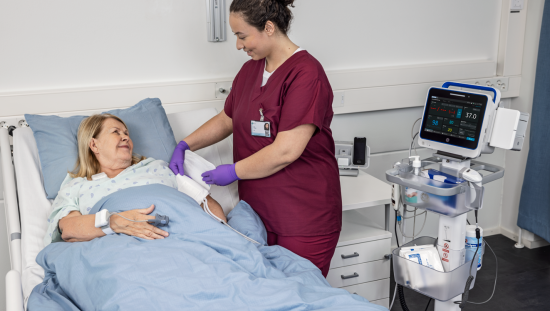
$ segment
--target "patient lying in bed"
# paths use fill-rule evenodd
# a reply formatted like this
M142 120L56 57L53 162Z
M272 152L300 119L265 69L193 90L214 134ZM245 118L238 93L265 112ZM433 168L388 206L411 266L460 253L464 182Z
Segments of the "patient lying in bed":
M27 310L71 311L84 310L319 310L363 311L387 310L343 289L332 288L314 264L280 246L267 246L267 233L261 219L246 202L242 201L227 215L227 225L259 243L252 243L227 226L222 225L199 207L196 200L178 190L175 176L163 161L132 156L132 142L123 121L108 115L90 117L82 122L78 133L79 157L76 170L67 177L54 203L45 240L47 246L36 256L36 261L45 271L44 280L33 289L28 301ZM95 213L104 210L135 220L149 219L154 208L159 214L170 215L170 223L162 230L144 222L132 222L115 215L110 217L110 227L119 234L105 235L101 229L95 227ZM214 214L226 221L221 207L209 197L206 202ZM79 243L50 243L61 240L83 242ZM98 173L104 173L107 177L91 178Z
M66 241L70 242L87 241L105 235L101 229L95 227L95 214L89 215L90 211L95 204L103 198L122 189L152 184L159 184L178 189L176 178L164 161L136 156L132 153L133 144L126 126L122 120L115 116L107 114L90 116L81 123L78 133L78 141L79 155L75 170L67 175L52 206L52 211L48 220L49 226L43 242L46 246L52 242ZM168 236L167 232L145 222L133 222L113 214L110 219L110 227L116 233L121 233L146 239L162 239ZM149 215L154 209L154 205L149 206L136 206L136 209L120 213L124 217L135 220L146 220L156 218ZM221 206L208 195L207 203L211 211L222 220L226 219Z

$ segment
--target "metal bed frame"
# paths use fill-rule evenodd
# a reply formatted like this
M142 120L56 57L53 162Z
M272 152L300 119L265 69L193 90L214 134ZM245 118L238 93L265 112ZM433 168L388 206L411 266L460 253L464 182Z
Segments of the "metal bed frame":
M6 275L6 311L24 311L24 302L21 279L22 267L21 240L21 227L17 194L16 189L16 184L12 153L12 147L10 143L9 133L16 128L10 127L3 125L0 129L0 161L2 169L2 176L5 214L8 240L11 270Z

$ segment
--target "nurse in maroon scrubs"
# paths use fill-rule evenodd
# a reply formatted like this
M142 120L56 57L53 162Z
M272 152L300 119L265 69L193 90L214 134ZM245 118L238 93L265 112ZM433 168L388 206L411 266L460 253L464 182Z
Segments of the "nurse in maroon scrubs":
M208 183L224 186L238 180L239 198L246 201L260 216L268 232L268 244L282 246L311 261L327 276L341 228L342 205L338 167L335 156L335 146L330 127L333 116L332 104L333 94L329 82L321 64L305 50L301 49L288 38L287 34L292 17L290 8L294 0L235 0L231 3L229 24L236 37L236 48L247 53L252 59L245 63L235 78L223 111L179 143L172 157L170 168L177 174L182 174L185 150L197 150L216 143L233 134L235 164L222 165L203 174L203 179Z

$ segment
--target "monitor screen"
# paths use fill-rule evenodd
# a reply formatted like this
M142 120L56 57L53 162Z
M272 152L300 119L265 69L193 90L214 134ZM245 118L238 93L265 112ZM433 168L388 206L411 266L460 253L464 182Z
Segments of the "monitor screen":
M461 92L461 91L438 89L433 88L429 92L420 133L421 138L465 148L472 149L476 149L478 145L481 130L488 99L486 96Z

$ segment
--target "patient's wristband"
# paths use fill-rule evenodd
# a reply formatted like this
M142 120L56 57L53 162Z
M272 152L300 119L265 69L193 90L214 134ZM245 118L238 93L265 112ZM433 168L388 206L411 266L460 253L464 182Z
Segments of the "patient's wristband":
M111 229L110 224L108 224L102 227L101 228L103 232L107 235L114 234L115 232Z
M101 228L102 231L107 235L113 234L115 233L110 227L110 217L111 215L108 210L101 210L101 211L95 214L95 227L97 228Z

